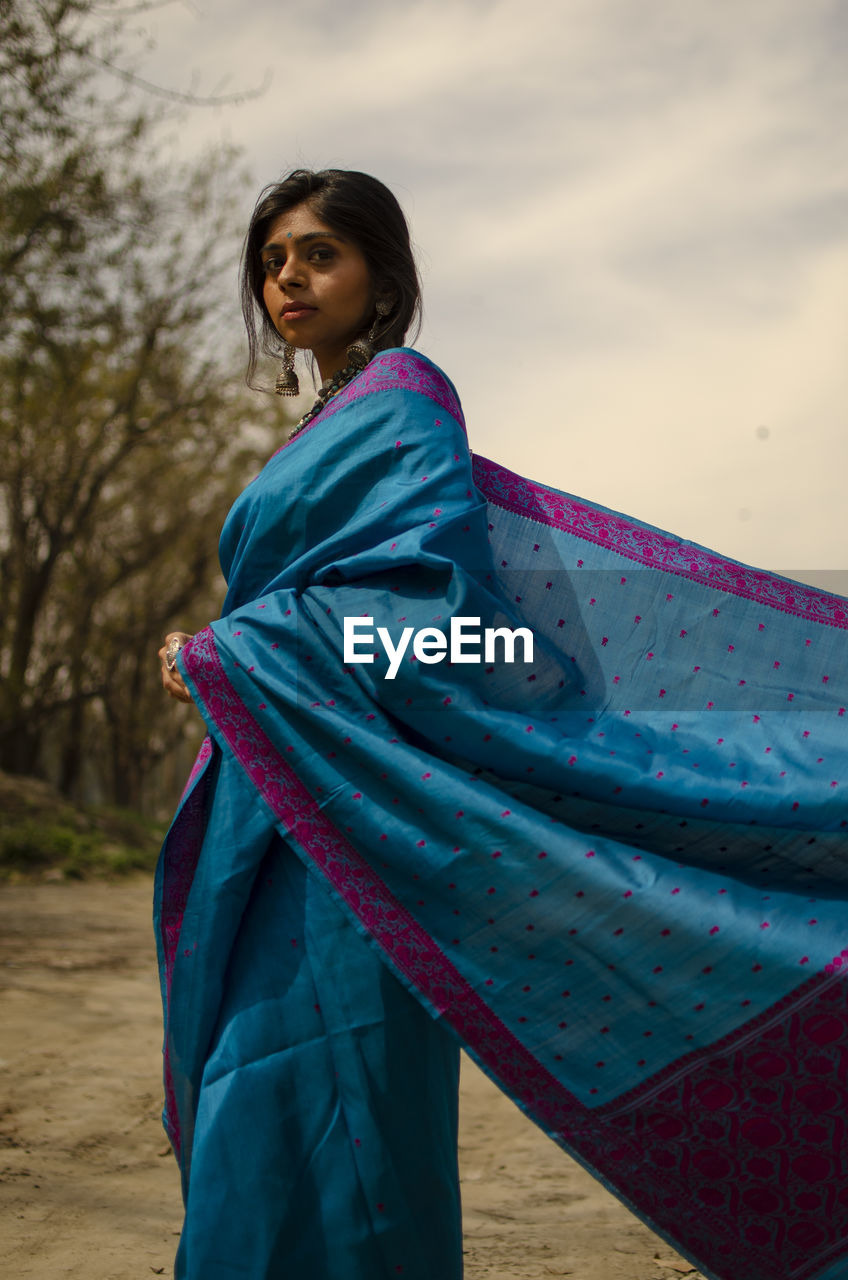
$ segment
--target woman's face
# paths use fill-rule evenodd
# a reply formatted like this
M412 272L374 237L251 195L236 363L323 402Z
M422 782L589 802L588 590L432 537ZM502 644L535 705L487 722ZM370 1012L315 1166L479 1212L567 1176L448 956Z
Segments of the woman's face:
M270 226L260 255L264 270L263 299L270 319L284 340L299 348L312 349L323 380L346 365L346 347L368 327L375 308L375 289L363 254L355 244L330 228L312 212L307 201L278 217Z

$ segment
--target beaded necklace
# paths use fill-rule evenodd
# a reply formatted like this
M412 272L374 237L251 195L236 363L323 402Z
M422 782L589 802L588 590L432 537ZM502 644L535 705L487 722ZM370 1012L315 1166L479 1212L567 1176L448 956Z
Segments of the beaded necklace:
M336 372L322 383L316 399L312 407L299 419L288 437L289 441L302 430L325 406L336 395L362 370L362 364L349 364Z

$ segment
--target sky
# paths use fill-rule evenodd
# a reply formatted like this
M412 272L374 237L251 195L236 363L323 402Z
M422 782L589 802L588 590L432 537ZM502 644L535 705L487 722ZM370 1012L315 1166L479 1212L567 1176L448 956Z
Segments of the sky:
M190 109L180 121L176 146L187 158L222 140L240 146L253 181L244 186L245 223L260 188L296 166L357 168L374 174L394 189L410 220L424 284L425 324L417 346L444 369L461 393L473 449L527 475L753 564L801 577L848 568L848 142L848 0L391 0L178 0L132 18L144 47L135 70L169 89L214 95L265 86L264 92L239 104ZM848 593L848 577L820 581Z

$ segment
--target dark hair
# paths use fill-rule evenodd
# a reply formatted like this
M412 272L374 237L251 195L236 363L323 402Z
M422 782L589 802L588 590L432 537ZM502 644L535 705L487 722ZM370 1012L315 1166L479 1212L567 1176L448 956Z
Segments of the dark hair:
M283 343L265 308L263 297L265 276L260 255L270 225L282 214L306 201L329 228L349 238L362 251L375 287L393 294L393 309L375 343L377 350L402 345L410 326L417 336L421 314L420 285L410 242L409 229L397 199L385 185L363 172L333 169L314 171L299 169L262 190L249 225L242 254L240 292L249 345L248 383L253 376L260 353L277 355Z

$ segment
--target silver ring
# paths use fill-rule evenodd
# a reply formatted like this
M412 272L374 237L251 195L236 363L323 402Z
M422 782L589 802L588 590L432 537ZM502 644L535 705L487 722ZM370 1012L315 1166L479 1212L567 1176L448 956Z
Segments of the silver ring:
M180 638L174 637L168 643L165 650L165 662L166 668L169 672L175 670L177 655L184 645Z

